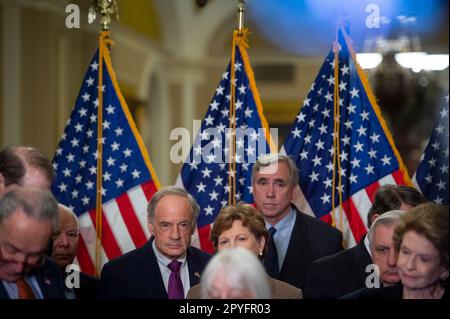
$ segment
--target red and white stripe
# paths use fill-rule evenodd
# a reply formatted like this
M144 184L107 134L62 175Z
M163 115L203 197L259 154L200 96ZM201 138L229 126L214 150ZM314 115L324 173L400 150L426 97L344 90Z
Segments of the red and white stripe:
M108 261L117 257L127 252L140 247L146 243L150 236L147 225L147 205L149 200L156 191L156 187L153 181L150 181L137 186L131 189L119 196L107 202L102 205L103 212L102 217L102 243L101 258L102 266ZM89 274L95 274L96 251L96 234L95 227L96 219L95 217L96 213L95 208L79 216L80 232L81 233L77 258L79 264L82 271Z

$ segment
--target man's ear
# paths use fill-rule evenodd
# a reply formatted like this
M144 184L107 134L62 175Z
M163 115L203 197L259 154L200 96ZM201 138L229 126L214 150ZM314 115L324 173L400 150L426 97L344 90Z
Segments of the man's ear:
M376 219L381 215L377 213L374 213L371 218L371 226L373 224Z
M148 224L146 225L148 225L148 229L150 233L151 236L155 235L154 234L154 229L152 223L151 224L150 220L148 220Z

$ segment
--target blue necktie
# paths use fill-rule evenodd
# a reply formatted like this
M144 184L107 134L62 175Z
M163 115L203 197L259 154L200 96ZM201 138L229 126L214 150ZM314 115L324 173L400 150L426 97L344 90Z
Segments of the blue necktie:
M273 278L277 278L279 274L278 252L274 241L274 235L277 231L276 228L272 227L268 230L270 237L270 239L268 247L265 258L264 259L264 265L268 274Z

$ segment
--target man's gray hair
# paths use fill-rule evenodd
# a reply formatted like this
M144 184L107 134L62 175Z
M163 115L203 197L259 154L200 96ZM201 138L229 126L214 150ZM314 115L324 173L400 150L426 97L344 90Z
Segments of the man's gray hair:
M155 211L159 201L164 197L168 195L175 195L187 198L191 206L193 212L193 216L194 224L196 224L197 219L199 215L200 208L195 199L185 190L181 188L174 186L166 186L157 191L152 197L148 205L148 220L151 224L154 219Z
M296 165L290 157L276 153L271 153L269 154L265 154L260 156L253 166L252 171L252 182L253 184L256 173L260 171L261 168L269 166L274 163L283 162L287 164L290 172L289 180L291 185L297 185L299 180L299 174L298 169Z
M370 228L367 237L368 235L369 245L370 249L372 249L372 246L374 234L376 229L379 225L383 225L387 227L391 227L395 225L401 218L406 212L401 210L392 210L387 212L376 218Z
M38 221L52 221L52 230L57 231L59 222L57 201L49 190L32 187L11 186L10 188L3 196L0 200L0 224L19 210L28 216Z

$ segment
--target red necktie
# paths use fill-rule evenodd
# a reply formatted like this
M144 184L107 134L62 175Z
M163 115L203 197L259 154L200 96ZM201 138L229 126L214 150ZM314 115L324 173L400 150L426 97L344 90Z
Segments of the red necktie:
M23 279L21 279L17 281L16 284L18 288L18 299L35 299L35 296L31 288L27 282Z

